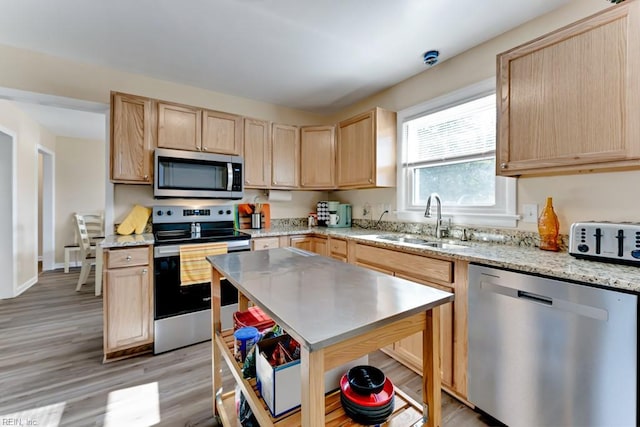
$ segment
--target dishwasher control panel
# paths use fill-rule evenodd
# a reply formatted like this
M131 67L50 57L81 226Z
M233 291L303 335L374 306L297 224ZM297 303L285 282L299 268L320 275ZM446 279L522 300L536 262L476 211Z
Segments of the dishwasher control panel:
M624 264L640 265L640 223L587 222L573 223L570 230L569 253L578 258L592 259L602 261L614 262Z

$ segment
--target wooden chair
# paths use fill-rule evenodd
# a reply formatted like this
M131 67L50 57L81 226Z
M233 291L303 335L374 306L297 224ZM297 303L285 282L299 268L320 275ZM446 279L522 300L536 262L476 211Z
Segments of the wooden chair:
M92 264L96 263L96 276L101 273L101 268L96 261L96 245L92 243L88 228L88 224L93 224L92 228L95 232L95 218L85 218L85 215L79 214L74 215L79 248L81 268L79 279L77 284L76 291L80 291L82 285L86 283L91 269ZM96 295L101 294L97 287L97 280L96 282ZM92 221L88 223L87 220Z
M76 214L83 216L92 246L95 250L95 241L104 239L104 213L100 211L98 212L88 212L86 213L76 212ZM72 253L74 256L74 260L76 260L77 256L76 254L80 253L80 247L75 216L72 218L74 225L75 242L76 243L64 246L64 272L68 274Z

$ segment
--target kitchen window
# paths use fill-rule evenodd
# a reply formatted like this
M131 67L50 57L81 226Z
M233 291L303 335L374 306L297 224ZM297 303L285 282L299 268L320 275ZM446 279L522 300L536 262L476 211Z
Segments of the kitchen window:
M503 226L516 226L516 178L497 177L495 173L496 123L495 81L491 79L405 110L398 113L398 128L400 144L399 162L398 215L399 219L433 221L423 216L429 194L436 193L441 197L443 217L452 219L452 223Z

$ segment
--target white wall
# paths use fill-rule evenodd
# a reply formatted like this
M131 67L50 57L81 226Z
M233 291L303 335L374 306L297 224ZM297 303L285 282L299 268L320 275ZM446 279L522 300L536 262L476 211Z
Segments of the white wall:
M105 209L105 189L106 185L105 172L106 167L105 150L105 142L101 141L71 138L57 136L56 140L55 193L55 233L56 237L55 252L55 260L56 264L62 265L64 258L64 245L74 243L75 234L72 215L76 212L93 212Z
M317 201L327 199L327 193L319 191L292 191L292 201L285 201L272 202L268 201L262 190L245 190L245 197L241 200L216 200L172 199L154 199L152 187L141 185L131 185L117 184L114 190L114 220L116 224L122 222L135 204L151 207L155 205L185 205L190 206L213 205L262 202L270 204L271 218L277 219L282 218L306 218L308 213L316 210Z
M15 260L13 266L16 273L16 281L15 294L19 294L37 281L38 229L37 209L38 189L38 159L37 146L40 145L55 152L55 139L56 138L8 101L0 100L0 128L6 129L16 136L17 165L15 177L16 183L16 226L13 231L16 237L17 246L15 250Z
M0 131L0 199L4 201L0 206L0 235L4 236L2 242L0 242L0 299L14 296L14 279L13 275L14 271L13 258L13 228L12 201L13 193L12 189L13 153L13 138L5 133Z

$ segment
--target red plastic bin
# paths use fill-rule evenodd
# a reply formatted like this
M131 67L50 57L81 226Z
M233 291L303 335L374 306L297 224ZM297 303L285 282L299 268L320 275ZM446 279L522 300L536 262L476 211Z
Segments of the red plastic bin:
M234 331L242 327L251 326L256 327L261 333L266 330L271 328L275 325L275 321L268 316L257 306L252 306L246 311L236 311L233 316L234 322Z

